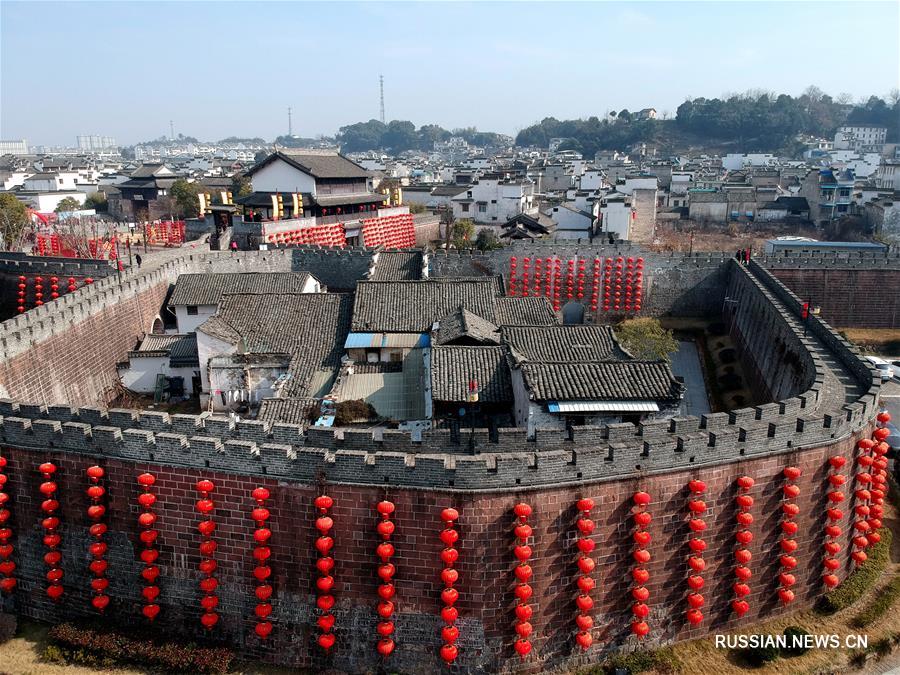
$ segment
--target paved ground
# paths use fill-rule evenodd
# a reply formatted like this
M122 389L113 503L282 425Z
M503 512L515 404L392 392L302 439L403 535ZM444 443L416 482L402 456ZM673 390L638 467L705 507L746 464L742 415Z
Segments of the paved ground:
M693 341L678 341L679 348L677 352L672 355L672 371L675 376L681 378L686 386L685 396L682 403L681 414L687 416L698 416L710 412L710 407L697 346Z

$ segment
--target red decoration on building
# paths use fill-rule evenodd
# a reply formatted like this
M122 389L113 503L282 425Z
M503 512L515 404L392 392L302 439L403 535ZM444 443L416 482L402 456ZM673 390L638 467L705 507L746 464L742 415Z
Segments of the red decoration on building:
M514 506L514 513L518 520L514 530L516 541L513 553L519 562L514 571L516 578L515 594L517 599L517 604L515 608L516 618L514 624L517 637L513 647L523 660L532 650L532 644L528 638L532 632L532 624L522 616L531 615L531 608L528 602L533 593L532 588L528 582L532 575L532 569L528 562L533 553L532 548L527 543L533 532L527 521L532 512L532 508L528 504L520 503Z
M328 514L334 503L332 497L321 495L314 500L314 505L319 515L315 524L319 534L315 544L319 556L316 562L319 577L316 582L317 594L317 607L321 613L316 621L321 631L317 642L327 653L335 643L336 638L332 630L335 622L335 618L331 611L335 603L334 597L331 593L334 585L334 578L331 573L334 567L334 560L330 553L334 545L334 540L330 533L334 525L333 520Z
M706 543L700 536L707 526L703 516L708 508L702 497L706 490L706 484L699 480L691 480L688 485L691 494L688 503L689 519L688 524L693 536L688 543L691 550L689 562L690 571L687 581L689 591L687 597L688 608L686 612L686 619L692 625L698 625L703 621L704 616L701 610L705 603L704 597L699 593L706 582L700 573L705 569L705 561L702 555L706 548Z
M649 626L646 620L650 611L647 602L650 593L644 585L649 578L649 571L645 568L652 558L647 548L651 538L647 530L652 518L648 508L651 498L647 492L640 491L633 494L633 501L635 505L633 516L635 527L632 537L636 547L632 555L636 564L632 571L632 577L635 583L631 593L634 603L632 607L633 618L631 626L632 633L641 638L649 634Z
M381 501L375 507L381 519L375 527L382 541L376 548L376 556L381 560L377 572L380 582L378 589L379 600L377 611L380 619L377 625L377 631L379 638L376 649L381 656L387 657L395 650L395 643L391 636L394 631L394 624L391 618L396 609L395 600L396 589L392 579L396 573L396 567L389 561L395 552L394 547L389 541L395 530L395 526L391 518L396 506L390 501Z
M383 246L388 249L397 249L414 247L416 243L415 238L414 220L412 214L406 213L379 217L361 221L363 242L366 247ZM342 237L344 229L338 224L334 224L341 228ZM345 242L339 245L344 246Z
M854 512L856 519L853 523L853 537L852 542L854 549L851 553L851 557L857 566L863 564L867 559L866 549L870 545L868 535L872 529L867 519L871 513L873 478L870 471L873 463L873 452L876 442L870 439L860 439L856 445L859 453L856 459L859 469L855 475L856 489L854 494L855 502Z
M579 573L577 584L579 593L576 599L577 614L575 619L577 630L575 637L576 642L583 650L587 650L592 644L593 638L591 630L593 626L593 619L590 612L593 606L593 600L589 594L596 584L590 574L596 564L590 554L595 549L595 543L591 536L594 530L595 524L590 518L591 512L594 507L594 501L589 498L582 498L576 503L576 507L580 513L576 523L578 531L578 538L575 542L579 552L577 562Z
M54 601L58 601L64 593L64 588L62 584L63 571L60 565L62 556L59 550L61 542L61 538L57 531L60 525L60 520L55 514L61 506L55 497L58 489L57 485L52 479L58 468L52 463L48 462L40 465L39 470L44 479L40 486L40 491L44 498L40 506L46 515L42 522L42 526L45 531L43 542L48 550L43 559L49 568L46 577L49 583L45 593Z
M441 631L441 637L444 643L440 651L441 658L447 663L452 663L458 657L458 648L455 644L459 635L459 630L455 625L458 615L458 611L454 605L458 601L459 593L453 586L458 581L459 575L457 571L453 566L459 555L455 545L459 538L459 532L454 527L460 516L455 508L444 508L441 513L441 519L445 522L445 527L440 534L440 538L445 547L441 553L441 558L444 568L441 573L441 580L445 587L440 596L444 606L441 612L441 617L445 625ZM523 621L527 621L531 615L530 607L525 604L525 610L516 610L517 618Z
M145 585L141 592L145 602L142 613L149 621L153 621L160 612L160 606L155 602L161 592L156 583L160 571L156 563L160 552L154 547L159 532L154 528L156 516L152 509L156 502L156 496L151 492L151 488L155 483L155 476L150 473L142 473L136 478L143 491L137 498L142 511L138 518L138 523L141 528L139 537L143 547L140 556L144 566L141 576Z
M826 521L823 565L824 569L822 580L826 587L832 588L838 585L839 579L835 572L839 569L840 563L835 557L842 547L838 540L842 533L840 525L844 515L841 509L836 508L835 504L840 503L844 498L844 494L838 488L844 484L847 478L838 472L845 464L846 460L840 456L835 456L829 459L829 474L827 480L832 490L826 494L830 505L826 512Z
M508 296L517 296L517 256L511 256L509 264L509 281Z
M215 529L215 523L212 514L215 509L215 504L210 495L215 489L214 483L209 480L199 480L196 485L196 489L200 494L200 498L196 503L196 509L204 519L197 525L201 535L201 542L199 548L201 559L198 568L202 576L199 585L204 595L201 599L200 604L203 611L200 618L201 623L206 630L211 630L218 622L219 616L215 609L218 604L218 597L215 593L218 586L218 581L214 575L217 568L217 563L214 557L218 545L212 536Z
M739 618L749 610L749 603L744 599L750 594L750 586L746 583L751 578L752 574L748 565L752 558L752 553L745 547L752 542L753 536L749 528L753 521L753 517L750 513L754 500L748 493L754 484L754 480L748 476L741 476L737 481L739 494L736 498L738 509L737 521L739 526L735 536L738 547L734 554L736 563L735 571L736 581L732 587L735 597L730 605Z
M110 603L110 597L105 593L109 583L105 575L108 565L104 557L109 546L102 540L107 530L107 525L103 522L106 514L106 506L102 503L106 492L100 481L106 475L103 468L95 465L90 467L85 471L91 484L87 489L87 495L91 503L87 510L88 517L92 522L89 532L94 541L90 544L89 551L93 559L88 567L95 578L91 581L91 589L93 593L91 604L98 612L102 613Z
M14 575L16 565L11 559L15 549L10 542L12 535L12 529L7 526L11 515L9 508L10 496L6 490L7 476L5 472L7 461L5 457L0 456L0 591L7 594L12 592L18 583Z
M798 532L798 526L794 519L799 513L799 507L795 501L801 492L795 481L802 473L798 467L790 466L785 468L782 472L786 482L782 489L784 500L782 504L782 511L780 547L783 552L788 555L796 550L797 544L793 536ZM779 586L778 593L782 604L788 604L794 600L795 595L791 587L796 584L796 576L784 566L784 559L782 559L782 568L778 576Z
M251 510L251 517L255 523L253 557L255 561L255 566L253 574L257 584L255 592L258 601L255 608L255 614L257 622L254 628L255 632L260 639L265 640L271 634L273 626L269 618L272 612L272 606L269 601L272 594L272 586L268 583L271 576L271 569L268 563L271 556L271 550L269 544L271 533L267 522L270 517L270 512L264 503L271 497L268 488L258 487L252 491L251 496L257 505Z

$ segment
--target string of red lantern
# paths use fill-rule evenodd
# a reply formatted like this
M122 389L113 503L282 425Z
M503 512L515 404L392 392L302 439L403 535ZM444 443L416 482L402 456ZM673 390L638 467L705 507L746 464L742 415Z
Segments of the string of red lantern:
M559 258L554 258L554 268L553 272L554 276L553 303L554 311L559 311L560 307L560 301L562 281L561 262Z
M514 514L519 519L514 531L516 542L513 553L519 562L514 571L517 580L515 594L517 598L515 628L518 637L513 646L523 660L533 649L529 637L532 632L532 624L523 616L531 614L531 608L528 602L532 595L532 588L528 583L532 575L532 569L528 562L532 555L532 549L528 544L528 540L533 534L531 526L526 521L533 511L528 504L520 503L514 506Z
M825 555L823 561L824 572L822 578L824 584L829 588L833 588L838 585L839 579L835 573L840 568L840 562L835 556L839 553L842 547L838 540L842 533L840 523L844 516L843 512L837 505L844 501L845 497L843 491L839 489L845 482L847 478L839 472L846 462L845 458L841 456L834 456L829 459L829 474L827 478L830 488L826 495L829 505L826 512L827 524L825 528L826 540L824 544Z
M534 268L533 287L535 296L539 296L543 293L541 291L542 277L542 266L543 262L541 258L536 258L534 262Z
M871 546L881 541L881 536L878 530L882 527L883 507L884 499L887 492L887 471L888 461L886 455L890 451L890 447L886 440L890 433L886 426L891 421L891 415L886 411L882 411L875 417L878 427L873 434L875 442L872 451L875 456L873 460L873 485L871 489L870 517L868 521L870 529L866 536Z
M51 299L57 299L59 296L59 287L58 283L59 279L55 276L51 276L50 278L51 286L50 284L51 294L50 293Z
M34 286L34 290L35 306L43 306L43 277L37 275L34 280L35 282Z
M574 283L575 259L569 259L568 262L565 282L566 284L566 296L567 300L572 300L574 294L573 291Z
M26 301L27 277L23 275L18 276L17 311L19 313L24 313L26 310Z
M395 627L391 618L396 608L394 600L396 590L392 580L396 572L396 568L390 561L395 552L394 547L390 542L390 538L395 530L395 525L390 519L395 509L394 503L385 500L378 503L375 507L381 518L376 527L377 532L383 541L376 547L376 555L381 562L377 571L380 582L378 590L379 600L377 610L380 620L377 624L376 628L379 638L376 648L381 657L387 657L395 650L395 643L392 637Z
M522 277L522 287L521 294L524 298L529 296L529 286L530 282L529 278L531 261L529 257L525 257L523 260Z
M778 592L780 601L786 605L794 600L795 594L791 588L796 582L796 578L792 571L796 564L787 569L784 565L785 559L790 559L797 548L797 543L793 536L798 532L798 526L794 519L799 513L799 507L795 501L800 494L800 489L796 482L802 472L798 467L790 466L785 468L782 473L787 482L782 489L783 496L781 528L782 532L780 543L783 556L781 560L782 568L779 574L779 587Z
M196 489L200 494L200 498L196 503L197 510L204 519L197 525L202 537L199 549L202 558L197 568L203 576L198 584L204 595L199 602L203 611L200 618L201 623L206 630L211 630L219 620L219 616L215 609L218 604L218 597L215 593L218 586L218 581L214 575L217 568L217 562L213 557L217 549L217 542L211 537L216 527L212 515L216 505L210 496L216 487L212 481L204 479L197 482Z
M254 628L255 632L260 639L265 640L271 634L273 626L269 618L272 612L272 606L269 601L272 595L272 586L267 582L271 575L271 569L268 563L271 556L271 549L268 543L271 537L271 531L266 524L270 516L270 510L264 506L270 495L269 490L263 487L258 487L252 491L251 496L257 505L251 510L251 517L255 523L253 557L255 561L254 577L258 583L255 592L258 601L255 607L255 614L257 622Z
M4 593L11 593L17 585L17 581L14 575L16 565L11 559L14 552L14 548L10 541L12 537L12 529L7 526L11 515L9 508L10 496L6 489L6 485L8 478L5 472L7 461L6 457L0 456L0 578L0 590Z
M552 271L553 259L549 257L545 259L544 272L544 295L549 299L552 295Z
M590 516L595 502L589 498L582 498L576 503L576 507L580 513L576 523L579 534L576 544L579 551L577 562L579 573L577 584L579 593L576 597L576 607L578 612L575 619L577 630L575 637L576 642L583 650L587 650L592 644L593 640L591 630L593 626L593 620L590 612L593 607L593 600L590 594L596 584L590 575L595 566L595 560L589 555L595 549L595 543L591 536L594 530L595 525Z
M749 609L749 604L745 598L750 594L750 588L747 582L753 576L748 565L752 558L752 554L747 547L752 541L753 535L749 528L753 521L753 517L750 511L754 502L752 496L748 494L755 482L750 476L742 476L736 480L739 493L736 498L738 509L737 519L738 527L735 537L738 547L734 554L736 563L735 572L736 580L732 587L736 597L732 601L731 605L734 612L741 618ZM784 561L782 555L782 567Z
M597 312L599 300L599 288L600 268L601 262L599 258L595 258L593 262L593 267L591 285L590 307L592 311Z
M455 644L459 635L459 631L455 624L458 617L458 611L455 605L460 594L453 586L458 580L459 576L457 570L453 566L458 558L458 550L454 547L459 538L459 533L454 527L459 518L459 512L453 508L444 508L441 513L441 519L445 522L445 527L440 533L440 538L445 547L440 554L444 568L441 573L441 579L445 586L441 594L441 599L444 605L441 611L441 617L444 623L441 632L441 637L444 643L440 650L441 658L447 663L452 663L458 657L458 648ZM525 605L528 611L520 611L517 606L516 615L520 620L527 621L530 617L530 607Z
M854 493L855 501L854 511L855 519L853 523L854 535L852 541L854 549L850 556L858 567L868 559L865 549L870 545L867 535L871 529L867 520L870 513L869 503L872 498L870 490L873 476L867 470L872 464L871 450L877 444L871 439L865 438L858 441L856 445L859 452L856 462L861 469L855 474L856 489Z
M317 608L322 612L316 622L322 632L317 639L319 646L327 652L332 648L336 640L335 635L332 631L335 623L335 618L331 611L335 603L335 599L331 592L334 585L334 578L331 573L334 567L334 559L329 554L334 545L334 538L329 534L333 527L333 520L328 514L334 503L332 497L321 495L314 500L314 505L319 514L315 523L319 535L315 543L319 556L316 563L319 576L316 581L317 593Z
M647 547L651 539L650 533L646 529L650 524L652 517L648 509L651 498L647 492L639 491L632 496L635 507L633 515L635 526L632 538L637 548L633 552L632 556L636 565L632 570L632 577L636 585L631 592L634 603L632 607L633 620L631 626L632 633L643 639L649 632L649 626L645 620L649 614L649 607L646 603L649 598L649 592L644 584L649 580L649 571L645 568L652 558Z
M86 491L91 503L87 510L88 517L92 522L89 531L94 540L90 545L89 551L93 559L88 566L94 577L91 582L92 595L91 604L101 614L109 604L110 598L105 592L108 587L109 581L105 576L108 564L104 557L108 549L107 544L102 540L108 528L103 521L106 513L106 507L101 503L106 492L100 481L106 473L103 468L95 465L88 468L86 472L91 484Z
M141 592L145 603L142 609L142 613L149 621L153 621L159 613L161 607L155 602L161 592L156 583L160 571L156 563L160 551L154 547L159 532L154 527L156 520L156 516L152 509L156 501L156 496L151 492L151 488L155 483L155 476L150 473L142 473L136 478L143 491L137 499L142 511L138 518L138 524L142 528L139 537L143 547L140 557L144 565L141 575L145 585Z
M47 595L54 601L58 601L64 593L64 588L61 582L63 575L63 571L60 565L62 556L59 550L61 538L57 531L60 525L60 520L55 514L61 506L55 497L58 488L56 483L51 480L58 468L52 463L47 462L39 465L39 471L44 479L40 486L40 491L44 497L41 506L46 516L42 521L42 526L45 531L43 543L49 549L43 558L49 569L46 575L49 585L46 589Z
M693 535L689 542L691 553L689 560L690 573L687 580L689 591L687 597L688 609L686 613L686 618L691 625L698 625L704 620L702 609L706 601L700 591L706 582L700 573L705 570L705 561L702 555L706 548L706 543L699 535L705 530L707 525L703 517L707 509L703 496L706 490L706 484L699 480L691 480L688 485L691 496L688 502L689 518L688 525Z
M583 258L579 258L578 263L577 278L576 297L580 302L584 297L584 289L585 267L585 262Z
M508 296L516 296L517 292L517 256L511 256L509 263L509 283Z

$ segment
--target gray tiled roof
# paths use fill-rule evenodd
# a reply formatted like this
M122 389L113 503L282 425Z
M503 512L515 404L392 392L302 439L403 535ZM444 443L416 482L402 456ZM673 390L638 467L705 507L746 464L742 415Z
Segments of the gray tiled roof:
M138 348L137 354L144 352L155 352L166 353L170 358L170 367L182 367L199 366L197 344L195 335L171 334L147 334Z
M500 346L477 347L473 346L437 346L432 349L432 395L434 400L449 402L465 402L468 397L468 386L470 379L474 377L478 383L479 391L479 402L485 403L508 402L513 400L509 367L507 360L507 348Z
M501 326L529 325L533 326L544 325L555 325L559 323L548 299L544 297L535 297L499 297L496 304L496 324Z
M352 296L344 294L313 293L309 294L227 294L223 296L217 313L197 329L233 344L240 340L246 354L286 354L290 356L290 378L284 390L287 397L307 397L316 370L331 369L336 371L339 366L349 327Z
M627 361L622 362L566 363L522 363L524 378L532 399L540 401L552 400L561 401L650 400L661 402L675 402L679 400L684 387L674 379L670 367L662 362Z
M423 260L423 255L421 251L384 251L378 254L378 258L371 280L417 280L421 279Z
M277 158L316 178L368 178L368 172L356 163L337 153L322 152L318 153L303 149L279 148L276 152L272 153L249 171L246 175L251 175Z
M542 327L533 326L503 327L502 332L503 342L508 344L527 361L538 362L584 362L627 359L628 355L622 351L617 342L611 326L587 325L546 326Z
M216 305L225 293L301 293L310 276L307 272L287 273L218 273L182 274L178 278L168 304L172 306L181 305Z
M495 306L500 290L499 281L493 277L473 278L436 278L420 281L361 281L357 287L352 324L352 331L369 332L429 332L436 321L462 306L490 321L494 321L496 315Z
M369 271L375 251L370 249L365 250L353 249L322 249L318 247L309 246L291 248L292 264L291 268L293 272L304 271L310 273L330 290L339 291L349 291L355 289L358 282L364 279Z
M261 402L257 420L264 421L280 422L288 424L296 424L304 427L310 425L310 416L319 411L319 401L311 398L265 398Z
M435 344L444 345L463 338L489 344L500 344L500 335L497 326L463 308L459 308L454 312L439 320L439 327L434 340Z

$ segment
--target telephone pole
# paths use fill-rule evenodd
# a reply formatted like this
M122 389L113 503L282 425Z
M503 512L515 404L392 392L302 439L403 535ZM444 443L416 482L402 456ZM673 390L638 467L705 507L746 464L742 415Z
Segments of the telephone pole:
M170 137L173 141L175 137L174 130L174 124L173 120L170 120Z
M288 136L292 136L292 108L288 106L287 110L288 114Z
M385 124L385 111L384 98L383 75L379 75L380 87L380 117L382 124Z

